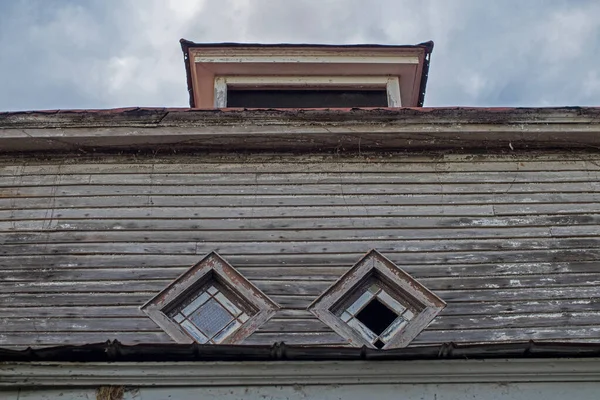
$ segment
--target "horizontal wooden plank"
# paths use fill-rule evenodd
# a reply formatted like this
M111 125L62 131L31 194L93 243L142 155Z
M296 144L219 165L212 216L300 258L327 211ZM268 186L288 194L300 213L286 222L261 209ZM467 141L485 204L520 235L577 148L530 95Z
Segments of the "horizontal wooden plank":
M158 343L174 343L165 332L121 332L117 331L109 332L69 332L14 332L12 333L0 332L0 346L21 346L25 347L32 346L40 347L76 344L80 344L101 343L110 340L117 340L123 344Z
M189 266L184 267L148 268L134 268L130 267L71 269L57 269L53 268L41 269L27 269L16 270L0 269L0 282L62 281L100 281L104 280L117 281L158 280L173 280L188 270ZM277 267L255 268L242 268L237 270L249 279L258 279L271 280L275 279L292 281L297 280L331 280L339 277L351 267L347 266L335 267L301 266L297 267L292 266L284 268Z
M0 249L0 254L8 256L43 254L195 254L201 255L216 251L222 255L257 254L271 255L298 254L319 254L326 258L328 254L363 253L375 248L384 253L415 252L460 252L471 251L474 255L478 252L499 251L539 250L600 248L600 236L598 237L537 238L436 240L375 240L353 241L301 242L217 242L213 243L199 242L173 242L87 243L57 243L50 246L39 246L35 244L4 244Z
M0 231L41 231L46 232L54 230L65 231L85 230L90 231L101 231L112 230L116 231L147 230L163 231L172 230L179 231L192 230L199 231L212 230L235 231L242 230L295 230L316 229L325 230L348 229L419 229L446 228L451 229L476 228L546 227L554 229L561 225L567 232L569 227L595 225L600 225L600 214L567 214L565 215L523 215L512 217L475 217L471 216L431 217L422 216L414 217L341 216L334 218L238 218L214 219L191 218L183 219L117 219L113 218L109 219L55 219L50 217L39 220L22 220L0 221Z
M527 314L501 314L497 315L439 316L429 325L428 330L475 329L529 328L567 326L571 327L593 325L598 325L600 321L600 312L594 312L586 311L584 312L535 313Z
M594 213L600 212L600 203L573 203L571 204L543 204L521 205L509 205L503 204L494 206L495 215L501 216L506 215L523 215L546 214L571 214Z
M86 281L111 280L115 281L144 280L173 280L190 268L188 266L140 268L129 266L115 266L111 268L99 268L87 267L82 269L57 267L36 269L26 265L21 269L0 269L0 282L63 281ZM596 261L587 262L527 263L466 264L460 265L445 264L441 265L402 265L402 269L418 279L442 277L452 277L463 278L474 277L515 276L569 274L598 273L598 265ZM292 265L269 267L260 266L240 267L236 269L249 279L266 280L335 280L352 267L348 265L315 266L297 265Z
M41 293L45 294L58 293L126 293L149 292L158 293L169 285L172 281L153 280L118 281L113 280L98 280L94 281L71 281L67 282L53 281L23 282L0 282L0 294ZM289 280L273 281L264 280L258 281L253 281L261 290L274 295L300 295L317 296L331 286L333 281L293 281Z
M600 287L593 286L587 287L576 287L547 287L525 288L510 288L490 290L473 289L468 291L462 291L440 290L436 291L437 295L447 302L474 302L478 301L483 302L487 301L492 302L507 300L519 301L532 300L578 299L596 297L600 297Z
M219 158L209 155L195 159L185 155L163 158L158 157L152 158L142 156L134 161L126 155L118 157L105 156L101 162L84 158L74 163L72 158L56 158L45 161L23 161L13 158L0 158L0 175L5 176L76 174L163 173L245 173L334 172L393 172L399 170L409 172L443 172L517 171L522 172L547 171L600 171L600 158L593 154L581 155L549 154L526 154L496 155L490 154L480 157L465 154L419 156L412 154L406 154L401 156L390 154L384 157L378 154L345 156L341 155L336 157L307 155L300 156L290 155L285 156L245 155L237 158L224 156Z
M462 330L424 330L412 343L413 345L434 344L449 342L461 343L490 342L525 341L530 340L559 340L566 338L571 340L582 339L600 339L600 326L594 326L576 327L564 326L560 326L540 328L528 328L524 329L520 328L486 329Z
M140 309L139 306L132 305L128 306L116 306L104 305L100 306L90 305L82 307L76 306L55 306L44 304L38 304L38 306L28 307L0 307L0 318L46 318L50 317L55 318L114 318L118 317L137 318L148 318Z
M303 332L281 333L267 332L263 333L257 331L244 340L242 344L249 345L271 345L275 343L282 342L292 345L337 345L341 346L348 345L348 341L333 332Z
M455 265L477 264L550 263L576 262L581 263L597 261L600 256L600 249L589 248L585 249L533 249L525 251L482 251L410 253L385 252L385 255L398 265L438 265L442 264ZM172 254L168 255L154 254L150 257L143 257L133 254L124 254L120 255L108 254L89 255L83 254L69 254L65 255L28 255L0 257L0 268L12 269L31 268L71 268L135 267L189 267L201 260L203 255ZM237 268L300 266L352 266L367 252L341 254L337 253L325 254L278 254L276 258L271 255L249 255L237 254L227 255L227 260Z
M107 196L128 195L236 195L245 194L249 196L260 195L317 195L334 194L347 196L358 195L439 194L494 194L559 193L596 193L600 191L600 182L596 181L580 182L551 182L531 184L515 182L508 180L508 182L486 183L426 183L422 184L412 183L393 183L383 184L361 183L349 183L339 182L335 184L319 183L308 184L268 185L151 185L75 185L29 186L15 185L8 187L0 187L0 197L18 198L23 197Z
M592 203L598 201L598 192L587 193L546 193L472 194L396 194L381 195L364 194L292 195L287 194L275 195L250 195L243 193L235 195L149 195L67 196L25 197L21 195L17 197L0 197L0 209L6 210L19 209L79 208L96 208L100 207L115 208L124 206L133 207L213 207L217 206L236 207L323 206L346 206L351 205L370 206L393 205L436 205L503 204L554 203Z
M108 305L112 306L127 305L143 305L159 291L141 292L117 292L116 288L122 289L123 286L116 283L112 286L104 285L106 291L89 293L81 292L24 292L0 293L0 303L1 307L20 306L38 307L44 304L51 304L57 306ZM593 297L600 297L600 287L594 286L550 286L548 287L485 289L455 290L435 290L436 294L448 303L471 302L491 302L541 300L574 299L583 299ZM282 290L274 286L268 291L261 282L256 282L257 286L261 289L283 308L304 309L323 291L304 287L298 290L307 294L296 294L288 288ZM159 281L152 281L140 286L151 287ZM111 286L116 291L110 291Z
M559 287L600 287L600 272L577 274L565 274L514 276L506 277L491 276L473 277L454 277L420 278L420 282L431 290L438 291L465 291L485 289L548 288ZM114 280L109 275L99 279L88 281L65 281L49 280L41 278L36 281L20 282L8 281L0 282L0 293L66 293L89 292L143 292L160 291L169 284L172 280ZM267 294L278 295L303 295L316 296L322 293L330 287L337 277L333 276L328 280L297 280L285 279L275 280L253 279L253 283ZM488 293L488 300L492 300L494 296L493 290Z
M373 206L369 207L361 206L325 206L315 207L311 206L285 207L185 207L179 208L161 207L120 208L116 209L108 208L63 208L15 210L0 210L0 220L53 219L90 219L115 218L115 217L131 219L142 218L170 219L177 218L183 219L192 218L266 218L297 217L303 218L312 217L347 216L414 216L418 215L429 216L455 215L464 216L493 216L494 212L491 205L445 206L431 205L433 206L406 206L402 207L390 206Z
M0 294L0 304L3 308L14 307L39 307L43 305L63 307L70 306L135 306L140 307L158 293L152 292L146 293L50 293L22 294Z
M0 318L0 325L3 327L1 332L21 332L25 333L32 332L42 333L57 332L77 332L81 331L96 332L141 332L150 331L155 332L161 330L152 320L147 317L133 318L134 317L118 318L111 317L93 318L88 317L72 318L46 318L37 316L26 318Z
M600 301L595 298L580 298L578 299L536 300L526 301L500 300L493 302L452 302L444 309L438 318L445 317L468 317L502 315L554 313L600 312ZM99 306L92 305L82 306L55 306L45 303L36 306L24 307L0 307L0 318L106 318L129 317L134 318L147 317L140 310L138 305L120 306L111 306L107 305ZM273 319L310 319L315 318L307 309L293 309L283 308L276 313ZM311 300L307 297L291 296L296 299ZM289 300L282 303L291 304ZM285 297L279 296L279 300Z
M259 328L257 332L281 332L279 333L288 332L334 332L331 328L313 316L312 318L304 319L300 319L296 318L292 319L283 319L274 317Z
M47 175L32 175L0 176L0 187L25 186L84 185L244 185L248 186L261 185L303 185L337 183L346 185L358 183L369 184L410 184L473 183L504 183L585 182L596 182L599 178L597 171L553 171L549 170L529 172L519 171L476 171L455 173L446 171L426 172L403 171L399 169L395 171L358 172L335 172L239 173L201 173L189 172L168 174L153 172L142 174L121 173L117 174L56 174L54 179L49 179Z
M523 313L551 313L574 312L593 312L600 311L600 301L596 298L569 298L565 299L558 299L526 300L522 301L509 299L505 300L499 299L493 302L455 302L451 303L444 309L440 315L445 316L453 316L457 315L462 316L493 315Z
M179 230L163 231L143 230L83 231L55 231L51 230L34 232L8 232L0 233L0 237L4 244L19 244L34 243L47 244L51 243L152 242L238 242L305 241L380 240L455 239L484 239L501 238L510 239L526 237L562 237L585 236L600 236L600 225L572 226L560 229L544 227L481 227L471 228L465 227L432 229L404 228L356 229L297 229L275 230Z

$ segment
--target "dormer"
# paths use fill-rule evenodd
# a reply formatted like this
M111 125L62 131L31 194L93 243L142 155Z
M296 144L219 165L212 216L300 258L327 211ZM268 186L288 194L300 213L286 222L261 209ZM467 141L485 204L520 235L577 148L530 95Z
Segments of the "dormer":
M181 39L181 43L186 67L190 106L194 108L343 108L366 107L419 107L423 105L429 63L433 42L407 46L369 45L268 45L227 43L217 44L201 44Z

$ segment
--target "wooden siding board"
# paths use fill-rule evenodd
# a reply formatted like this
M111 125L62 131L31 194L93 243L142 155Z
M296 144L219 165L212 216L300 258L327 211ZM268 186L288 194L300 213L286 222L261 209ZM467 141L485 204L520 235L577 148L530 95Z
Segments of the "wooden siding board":
M560 153L492 155L423 155L334 157L330 156L141 157L137 160L123 157L40 160L0 156L0 324L10 326L0 333L1 346L45 345L104 341L115 338L127 343L170 341L138 308L208 252L216 250L283 309L245 341L262 345L280 341L298 344L348 345L344 340L306 311L306 307L369 249L376 248L449 303L447 308L415 341L415 345L450 341L461 342L542 339L600 341L600 273L597 268L600 255L600 156L592 153Z

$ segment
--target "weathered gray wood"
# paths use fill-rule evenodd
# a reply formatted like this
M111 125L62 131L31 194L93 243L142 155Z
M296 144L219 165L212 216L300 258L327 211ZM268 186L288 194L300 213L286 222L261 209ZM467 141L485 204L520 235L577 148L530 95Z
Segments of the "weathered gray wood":
M176 218L249 218L305 217L352 216L385 216L389 215L404 216L470 215L475 216L492 216L494 213L491 205L471 205L467 206L406 206L402 207L390 206L379 206L366 208L362 206L328 207L324 206L316 207L207 207L173 208L146 207L113 209L109 208L56 209L26 210L0 210L0 220L40 219L103 218L113 218L117 216L130 219L145 218L167 219Z
M283 308L248 340L266 345L278 341L301 344L346 344L305 310L308 305L371 248L376 248L449 303L417 343L493 341L505 338L574 340L594 340L600 321L600 270L600 156L594 153L544 153L416 155L418 154L339 156L277 155L132 157L24 159L0 157L0 323L16 334L3 337L1 346L42 345L123 339L148 341L159 332L138 308L210 251L218 250L235 268Z
M597 325L600 318L600 312L596 311L584 311L582 312L537 313L525 314L507 314L476 316L471 315L465 316L439 316L429 325L428 330L466 329L472 328L480 329L503 328L523 328L556 327L567 326L571 327L591 325Z
M327 152L417 150L478 150L503 152L514 149L563 149L584 151L598 146L598 111L592 108L580 109L511 109L501 110L456 108L437 110L396 109L392 110L307 110L301 113L294 113L266 110L245 110L216 113L212 110L188 112L179 110L129 110L125 112L101 112L11 113L0 115L3 131L0 144L4 152L66 151L81 152L134 150L155 151L280 151Z
M564 336L571 340L584 339L592 339L600 341L600 326L595 325L593 326L575 327L565 326L530 328L525 329L521 328L517 328L461 330L425 330L413 341L412 345L422 345L426 344L439 343L446 340L456 342L480 342L484 341L489 342L524 341L536 339L541 340L561 340Z
M0 231L37 231L50 232L54 230L92 230L96 231L113 230L123 231L136 230L175 230L179 231L188 230L202 231L207 230L266 230L291 229L350 229L397 228L407 229L420 228L452 228L452 229L521 227L540 226L552 228L556 226L591 225L600 225L600 214L571 214L569 215L547 215L508 217L472 217L466 216L405 218L396 217L342 216L338 218L320 218L316 220L299 218L245 218L208 219L197 218L175 219L106 219L96 220L87 218L64 220L49 218L40 220L0 221Z
M122 318L107 317L99 318L39 318L0 318L0 325L3 327L1 332L64 332L97 331L112 332L116 331L129 332L158 331L159 327L149 319L144 317L134 318L130 317Z
M467 239L457 240L435 240L399 241L391 240L339 241L315 242L220 242L216 243L198 242L169 242L101 243L57 243L50 247L25 244L5 244L0 250L2 255L37 254L100 254L104 253L123 254L196 254L201 255L216 251L223 255L242 254L305 254L352 253L359 254L374 248L385 253L436 252L454 251L458 252L473 251L471 252L502 251L572 249L600 248L600 237L584 237L580 238L523 238L508 240L501 239L471 240Z
M0 308L0 318L61 318L76 319L84 317L87 318L114 318L118 317L137 318L146 318L145 314L140 310L139 306L134 305L128 306L118 306L104 305L102 306L88 305L82 307L70 306L65 307L48 305L39 305L34 307L18 307L20 308L10 307ZM284 315L288 318L292 317Z
M383 171L377 172L344 173L336 172L302 173L248 173L244 174L234 173L174 173L168 174L152 172L144 174L134 174L124 173L111 175L103 174L84 174L70 175L66 174L54 175L55 179L49 179L49 175L20 175L16 182L14 177L0 176L0 187L11 187L17 183L21 186L90 185L203 185L273 185L292 184L297 185L337 183L351 184L356 183L385 184L470 183L504 183L509 182L513 183L570 182L597 182L599 177L598 171L590 170L586 171L571 171L567 174L562 171L537 171L533 172L513 171L488 172L474 171L467 173L454 173L442 171L436 172L412 172L408 174L398 174L394 171L387 173Z
M496 264L531 263L572 262L581 263L597 261L600 256L600 250L592 248L557 249L553 250L535 249L516 251L500 251L460 252L400 253L386 252L387 257L399 265L470 264ZM0 257L0 268L41 268L58 267L62 268L103 267L123 267L127 266L142 267L157 267L170 266L189 267L200 259L199 255L173 254L168 255L154 254L150 257L141 257L135 254L110 255L102 254L93 255L81 254L75 254L49 255L25 255ZM272 267L293 265L298 266L346 266L365 253L329 254L299 254L280 254L275 257L271 255L227 255L228 260L237 267Z
M98 343L105 342L108 340L118 340L122 343L127 344L152 343L174 343L165 332L121 332L115 330L111 332L68 332L68 335L64 332L24 332L0 333L0 346L6 345L27 347L32 346L40 347L49 346L54 346L66 344L75 344Z
M348 345L347 341L334 332L293 332L289 333L273 332L256 332L248 338L242 343L248 345L271 345L278 342L285 342L286 344L303 345L314 345L343 346Z
M0 165L0 175L8 176L21 175L86 174L151 173L240 173L335 172L395 172L400 168L408 172L469 172L492 171L587 171L600 170L599 157L593 153L529 152L506 155L498 154L487 154L482 157L457 153L423 155L415 153L398 155L390 154L384 155L373 153L363 155L355 154L350 156L341 154L333 155L256 155L217 156L208 154L201 158L184 155L140 156L133 158L126 154L119 156L106 156L94 163L91 159L82 158L75 161L69 157L56 157L51 160L37 160L32 165L26 160L20 161L10 157L0 156L0 163L7 161L11 164Z
M574 227L551 227L497 227L465 228L411 229L395 228L365 229L339 229L321 230L317 229L261 230L198 230L144 231L132 230L94 231L67 231L11 232L0 233L0 237L4 244L50 243L149 242L186 242L197 241L204 242L287 241L382 240L447 239L451 237L455 239L483 239L502 238L511 239L525 237L554 237L593 236L600 231L600 225Z
M331 328L313 316L312 318L302 319L282 319L275 317L270 320L261 327L257 332L329 332L329 333L333 332Z
M293 195L258 195L248 196L243 194L233 195L203 195L199 194L170 196L164 195L84 196L77 196L55 197L50 196L38 197L11 197L9 192L5 197L0 198L0 209L7 210L15 209L18 203L18 209L75 208L96 208L114 204L123 204L129 207L204 207L225 206L229 207L300 206L330 206L335 205L342 206L353 205L370 206L393 205L457 205L480 204L569 203L592 203L598 201L598 193L524 193L494 194L446 194L442 196L434 194L393 194L389 195L357 194L344 195L340 194L318 195L309 196L301 194Z
M531 313L547 313L578 312L576 311L589 312L600 311L600 303L596 298L574 297L573 298L557 299L548 299L524 301L507 299L488 302L449 302L450 306L443 310L442 315L449 316L454 315L467 316L490 315L508 314Z
M31 282L53 280L57 281L132 280L171 280L185 272L190 266L139 268L126 265L115 265L110 268L95 268L91 266L81 269L75 267L69 268L60 267L36 269L32 266L25 265L20 269L0 269L0 282ZM513 263L473 264L454 265L450 264L440 265L402 265L403 269L417 279L451 277L462 279L470 277L482 276L488 278L497 276L542 275L569 274L598 273L598 264L595 260L586 262L532 263ZM266 280L301 280L330 281L336 279L350 268L345 265L316 266L296 265L291 264L284 266L261 266L237 267L238 271L249 279Z
M512 183L512 179L502 183L479 183L393 184L347 183L340 181L336 184L322 184L318 183L299 185L230 185L78 185L20 186L16 183L10 187L0 188L1 197L7 197L90 196L112 196L116 194L129 195L231 195L240 194L240 190L246 190L248 195L273 195L292 194L315 195L335 194L347 196L351 195L400 194L486 194L551 193L600 192L600 185L599 181L577 182L552 182L531 184L518 182Z

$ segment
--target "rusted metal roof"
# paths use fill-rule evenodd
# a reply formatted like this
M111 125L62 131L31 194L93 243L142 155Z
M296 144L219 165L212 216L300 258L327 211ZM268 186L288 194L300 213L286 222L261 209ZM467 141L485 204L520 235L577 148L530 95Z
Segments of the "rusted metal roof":
M0 362L115 362L202 361L321 361L331 360L342 361L362 360L381 361L404 360L471 359L524 358L587 358L600 356L600 343L522 342L466 345L447 343L441 345L385 350L362 348L307 346L289 346L282 342L267 346L213 345L185 344L141 344L128 346L115 341L74 346L60 346L36 349L30 348L23 350L0 349Z
M413 45L392 45L370 44L349 44L341 45L319 44L291 44L287 43L275 44L243 43L228 42L220 43L198 43L181 38L180 42L184 58L185 65L190 107L196 107L194 98L191 67L189 57L189 49L194 48L207 48L211 47L230 48L234 47L243 48L298 48L320 48L324 49L345 48L365 49L366 48L374 49L378 48L385 49L417 49L424 50L424 61L421 76L418 103L419 107L423 107L431 56L434 46L434 41L429 41Z

